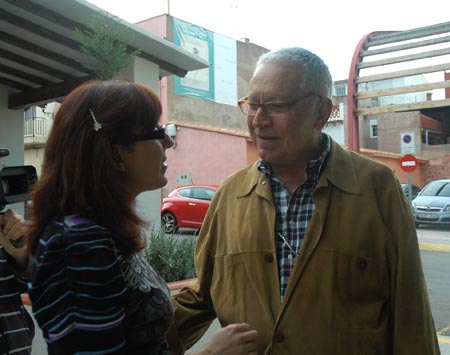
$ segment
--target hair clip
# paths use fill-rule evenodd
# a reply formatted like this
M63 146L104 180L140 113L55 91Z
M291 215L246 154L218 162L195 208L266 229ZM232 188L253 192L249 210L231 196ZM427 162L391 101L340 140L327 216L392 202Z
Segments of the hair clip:
M92 110L90 108L89 111L94 122L93 127L94 131L98 132L101 128L102 130L102 124L97 121L95 116Z

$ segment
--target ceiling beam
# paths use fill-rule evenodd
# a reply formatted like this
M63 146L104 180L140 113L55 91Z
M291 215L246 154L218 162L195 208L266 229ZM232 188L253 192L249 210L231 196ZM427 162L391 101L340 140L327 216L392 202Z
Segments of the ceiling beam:
M2 84L21 91L28 90L30 89L30 87L26 85L10 79L3 77L0 76L0 83Z
M56 78L63 80L68 80L74 78L74 76L49 66L45 65L34 60L28 59L24 57L0 48L0 57L25 66L47 74Z
M43 86L48 84L52 82L42 78L22 71L9 66L8 65L0 64L0 72L5 72L12 76L23 79L23 80Z
M66 37L61 35L46 28L26 20L15 15L3 9L0 9L0 19L22 29L38 35L51 41L76 50L80 51L80 46L78 42Z
M39 105L54 101L62 100L65 96L78 86L84 82L94 79L92 75L85 76L66 81L56 84L51 84L41 88L36 89L9 95L8 102L8 109L16 109Z
M52 51L30 42L22 39L10 34L0 30L0 40L13 46L18 47L29 52L54 61L75 69L83 73L89 71L85 67L78 62L59 53Z

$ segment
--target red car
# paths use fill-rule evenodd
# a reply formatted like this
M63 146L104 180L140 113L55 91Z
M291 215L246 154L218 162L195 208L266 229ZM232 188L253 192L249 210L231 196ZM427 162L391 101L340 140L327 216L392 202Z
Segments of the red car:
M167 197L163 199L161 211L161 225L166 233L175 233L180 228L192 228L199 229L202 225L206 213L213 197L217 189L218 185L189 185L179 187L169 193Z

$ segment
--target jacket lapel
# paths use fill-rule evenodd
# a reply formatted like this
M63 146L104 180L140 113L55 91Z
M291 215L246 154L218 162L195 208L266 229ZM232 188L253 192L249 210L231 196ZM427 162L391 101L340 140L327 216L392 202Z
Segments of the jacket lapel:
M286 290L283 303L281 307L280 318L289 300L298 284L302 274L322 236L324 225L326 224L328 209L330 205L330 200L333 188L337 188L351 194L361 194L361 189L354 165L352 161L351 153L345 150L331 139L331 150L326 165L313 193L313 199L315 206L315 210L308 226L299 254L296 258L295 264Z

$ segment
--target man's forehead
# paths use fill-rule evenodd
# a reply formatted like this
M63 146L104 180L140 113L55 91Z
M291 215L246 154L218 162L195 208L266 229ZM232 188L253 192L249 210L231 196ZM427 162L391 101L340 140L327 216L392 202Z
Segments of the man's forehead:
M257 68L250 82L250 91L251 95L264 95L265 99L284 97L290 96L299 90L302 80L302 76L298 66L293 66L292 64L283 62L269 62L261 65Z

